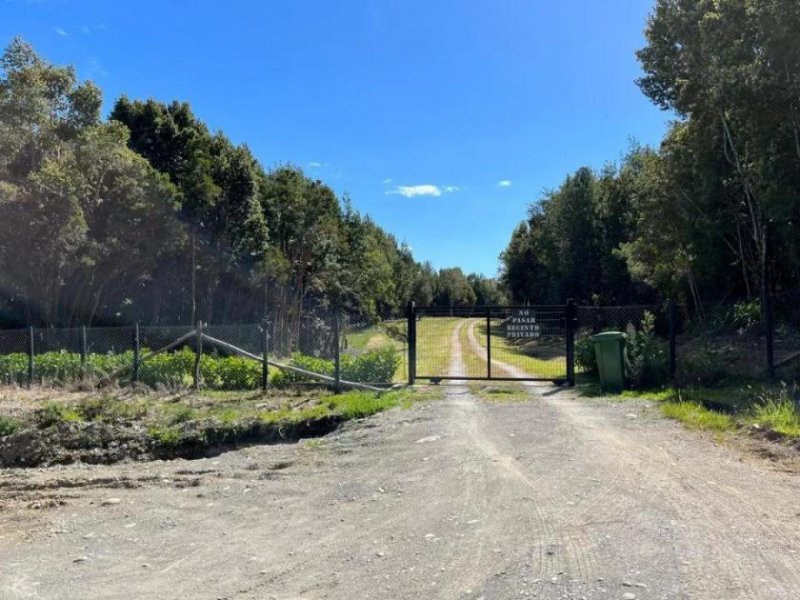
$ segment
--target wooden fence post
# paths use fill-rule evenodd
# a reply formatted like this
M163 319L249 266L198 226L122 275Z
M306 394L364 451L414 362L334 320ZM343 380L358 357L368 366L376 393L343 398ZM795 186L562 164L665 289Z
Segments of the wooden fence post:
M198 390L200 386L201 376L201 359L203 347L202 333L203 327L202 321L197 321L195 333L195 358L193 374L193 389Z
M134 385L139 382L140 352L140 338L139 325L137 321L134 326L132 336L133 359L131 380Z
M262 392L266 393L268 389L269 383L268 360L268 354L269 336L268 323L267 319L264 319L262 325L262 359L261 384Z
M27 384L29 389L32 386L34 377L34 365L35 343L34 338L35 334L33 325L29 327L28 346L28 373Z

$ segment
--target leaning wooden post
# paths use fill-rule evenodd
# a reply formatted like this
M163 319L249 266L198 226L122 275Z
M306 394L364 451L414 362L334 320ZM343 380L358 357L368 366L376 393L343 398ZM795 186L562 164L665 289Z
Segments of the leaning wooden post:
M193 389L197 390L200 386L201 376L201 371L202 341L202 335L203 325L202 321L198 321L196 326L195 335L195 358L193 374Z

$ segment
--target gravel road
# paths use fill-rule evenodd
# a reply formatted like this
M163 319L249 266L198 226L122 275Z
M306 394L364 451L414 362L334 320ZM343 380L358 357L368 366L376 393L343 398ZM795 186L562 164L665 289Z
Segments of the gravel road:
M800 478L661 418L656 408L644 402L577 398L568 390L532 386L529 401L502 404L483 401L464 387L451 386L444 398L349 424L325 438L293 444L252 447L201 460L0 471L0 598L99 598L296 599L300 598L607 599L800 599Z

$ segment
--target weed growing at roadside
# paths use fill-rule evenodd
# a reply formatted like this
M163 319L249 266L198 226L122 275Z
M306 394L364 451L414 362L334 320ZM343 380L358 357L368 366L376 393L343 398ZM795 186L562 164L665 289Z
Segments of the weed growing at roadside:
M82 414L77 410L72 407L61 404L50 402L36 412L36 422L40 427L45 428L65 422L79 422L84 420Z
M695 402L685 401L673 402L675 401L666 401L661 406L661 410L666 417L681 421L687 427L693 429L709 430L721 432L735 428L735 420L729 415L711 410Z
M800 413L796 405L791 401L785 398L769 399L765 404L754 406L752 422L763 427L767 427L776 432L782 435L792 437L800 437Z
M8 417L0 416L0 438L11 434L18 430L22 425L22 423L14 419Z

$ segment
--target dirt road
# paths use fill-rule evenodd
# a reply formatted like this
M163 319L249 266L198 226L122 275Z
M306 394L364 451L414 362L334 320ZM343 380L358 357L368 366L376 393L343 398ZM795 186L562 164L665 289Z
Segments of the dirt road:
M211 459L0 472L0 598L192 598L207 599L386 598L705 599L800 599L800 480L663 419L647 403L578 399L550 387L532 388L529 402L490 404L470 394L468 388L452 386L444 399L389 412L349 425L323 439L290 445L251 447Z

